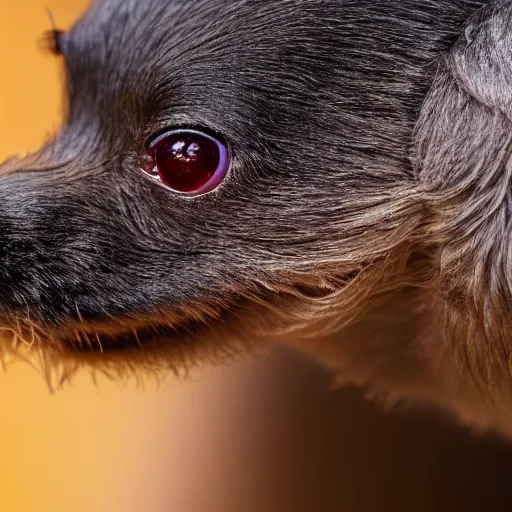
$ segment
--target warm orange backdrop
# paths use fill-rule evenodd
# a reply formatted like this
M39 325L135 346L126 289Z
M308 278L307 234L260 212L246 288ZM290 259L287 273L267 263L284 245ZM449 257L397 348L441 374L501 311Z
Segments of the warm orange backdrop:
M46 6L50 6L59 25L63 27L68 26L77 15L87 4L87 0L0 0L0 56L1 68L0 93L0 158L12 152L24 151L37 147L44 135L58 123L60 92L58 85L58 61L40 51L38 44L38 39L44 31L51 28Z

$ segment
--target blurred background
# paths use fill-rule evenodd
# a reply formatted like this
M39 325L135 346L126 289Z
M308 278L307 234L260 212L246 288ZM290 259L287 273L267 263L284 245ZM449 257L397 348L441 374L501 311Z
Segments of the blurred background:
M284 348L270 354L251 358L228 367L198 371L185 383L171 379L159 389L139 390L101 379L95 387L88 375L79 375L70 388L51 396L41 376L28 366L19 363L0 375L0 511L189 512L215 512L446 511L509 510L512 499L512 448L493 437L478 438L427 411L384 415L357 390L328 391L330 377L306 359ZM58 60L40 51L37 39L51 26L45 6L51 7L59 28L66 28L86 6L85 0L0 0L0 159L36 148L59 124L61 88Z

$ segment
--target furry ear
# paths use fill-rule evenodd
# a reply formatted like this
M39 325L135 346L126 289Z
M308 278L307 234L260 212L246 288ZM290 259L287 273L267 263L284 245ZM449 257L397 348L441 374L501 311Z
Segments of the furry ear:
M455 361L453 384L469 380L484 401L512 404L512 389L509 366L512 326L512 97L512 5L507 0L491 3L470 20L463 36L441 64L436 78L423 106L415 132L415 164L420 180L426 188L434 219L429 235L439 249L436 263L438 275L433 286L433 301L447 361Z

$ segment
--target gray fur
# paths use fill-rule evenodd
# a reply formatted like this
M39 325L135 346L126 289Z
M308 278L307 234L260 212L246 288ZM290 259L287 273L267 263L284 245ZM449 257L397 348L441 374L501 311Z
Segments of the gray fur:
M508 363L512 333L510 232L512 7L509 1L435 0L199 0L102 0L94 5L59 44L66 60L67 116L61 132L35 155L6 163L0 185L0 313L15 342L28 339L44 360L70 367L81 362L118 371L122 366L175 367L277 340L301 344L337 369L342 379L367 385L379 396L421 398L455 411L465 421L512 433L512 397ZM235 159L230 176L217 191L194 199L178 197L149 179L139 170L149 139L164 129L201 126L222 135L231 145Z

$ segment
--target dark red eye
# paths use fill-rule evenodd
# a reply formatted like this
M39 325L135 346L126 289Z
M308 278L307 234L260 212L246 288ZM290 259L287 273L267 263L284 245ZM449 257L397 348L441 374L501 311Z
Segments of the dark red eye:
M151 159L150 166L145 170L175 192L193 196L204 194L218 187L225 177L230 167L230 156L228 148L221 142L215 138L200 131L184 129L180 129L165 133L159 137L151 144L150 151Z

